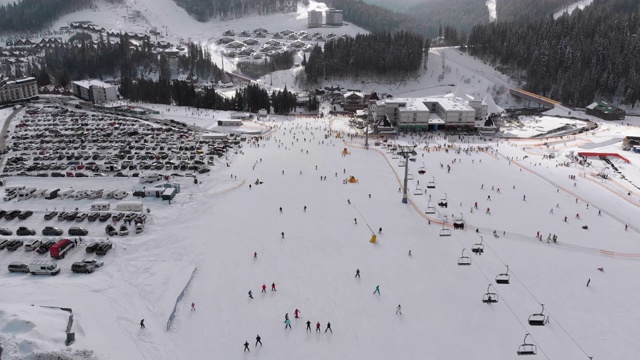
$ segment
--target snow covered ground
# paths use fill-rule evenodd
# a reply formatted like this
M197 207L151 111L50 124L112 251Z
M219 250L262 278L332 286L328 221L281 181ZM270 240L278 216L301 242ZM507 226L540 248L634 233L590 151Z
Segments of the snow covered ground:
M581 10L590 5L593 1L594 0L579 0L572 4L553 14L554 19L556 19L561 16L565 14L571 14L574 10L578 9Z
M106 265L90 275L75 275L68 270L71 263L87 257L82 246L59 263L63 270L56 278L0 272L0 302L15 307L32 304L71 307L76 318L76 342L69 349L90 349L98 359L206 359L214 354L221 358L307 359L402 358L466 359L473 358L514 359L526 332L532 334L528 341L538 345L538 354L553 359L607 358L630 359L640 348L634 340L640 290L628 284L640 275L637 215L640 192L614 176L605 182L592 175L597 169L556 165L569 160L561 156L587 142L606 144L619 133L638 133L638 129L611 124L595 133L560 140L547 149L542 140L488 141L477 138L397 138L397 144L418 143L416 161L410 163L409 204L401 204L399 161L376 145L364 151L362 138L338 138L328 129L348 130L345 118L320 119L273 117L278 128L271 137L244 146L243 153L230 158L230 167L216 167L195 186L189 178L176 178L183 188L171 205L152 198L142 199L152 212L146 232L135 236L112 238L117 247L102 259ZM8 178L8 183L42 186L54 180L78 187L134 187L135 179L94 178L82 179ZM91 200L37 200L4 203L3 208L39 209L27 225L44 226L44 207L88 207ZM30 261L41 256L21 250L0 252L0 270L12 261ZM440 237L443 221L463 216L468 229L452 231L451 237ZM551 321L544 327L529 327L526 318L540 310L542 302ZM35 350L66 352L57 335L48 336ZM165 330L176 299L195 270L195 275L177 308L174 325ZM500 301L490 306L480 302L490 282ZM28 354L10 350L21 340L8 338L8 359L28 358ZM496 285L493 279L508 266L512 284ZM640 157L631 157L623 172L637 174ZM473 262L469 267L456 265L463 249ZM484 239L485 253L481 256L470 253L470 249ZM415 196L416 187L424 190L433 179L437 187ZM292 329L283 329L285 312L292 319ZM558 243L546 243L548 233L558 235ZM250 341L251 354L242 354L244 341ZM436 151L436 145L452 145L451 151ZM558 159L542 158L552 151L561 153ZM38 340L34 332L23 332L23 338ZM343 184L349 175L358 178L358 183ZM437 207L437 201L447 198L448 208ZM19 318L34 316L22 307ZM311 321L312 333L305 332L305 321ZM436 208L436 214L424 214L430 205ZM377 244L369 243L372 233L378 234ZM264 346L253 346L258 333ZM294 319L294 309L300 309L302 318ZM140 329L138 323L144 317L147 329ZM322 325L320 334L313 330L317 321ZM329 321L334 332L323 333ZM402 304L402 315L395 315L397 305ZM371 294L379 284L382 295ZM418 168L424 166L427 172L419 176ZM534 238L539 230L544 241ZM351 154L342 157L345 146ZM362 278L353 278L358 268ZM488 151L474 151L479 145ZM278 291L269 291L272 282ZM189 311L193 301L197 311ZM86 241L102 238L97 234ZM2 337L9 333L0 327Z

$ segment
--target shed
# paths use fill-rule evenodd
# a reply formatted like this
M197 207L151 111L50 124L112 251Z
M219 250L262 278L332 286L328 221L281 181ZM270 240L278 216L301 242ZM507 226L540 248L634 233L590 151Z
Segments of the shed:
M122 201L118 203L117 202L115 210L118 211L133 211L135 212L144 210L143 209L143 205L141 201Z
M108 201L96 201L92 203L90 208L92 212L93 211L106 211L110 210L110 202Z
M171 200L175 197L176 193L176 189L172 187L173 188L166 188L163 193L162 196L162 200Z

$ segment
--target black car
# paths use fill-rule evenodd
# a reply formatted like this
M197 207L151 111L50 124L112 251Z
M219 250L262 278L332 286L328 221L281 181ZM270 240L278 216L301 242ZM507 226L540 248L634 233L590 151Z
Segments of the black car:
M54 245L56 242L57 241L50 240L40 245L36 251L39 254L45 254L49 252L50 247Z
M59 236L63 234L63 230L55 227L47 226L42 231L42 235L49 236Z
M125 215L124 213L119 213L115 215L111 218L116 222L121 220Z
M93 273L95 270L95 266L92 265L87 263L81 262L76 262L72 264L71 269L73 273Z
M57 216L57 219L60 221L65 220L67 215L68 215L68 212L62 211L64 212L60 212Z
M51 177L65 177L65 174L58 172L52 172L51 175Z
M86 213L80 213L75 217L75 221L80 222L84 221L88 216L88 214Z
M23 220L27 219L28 218L33 215L33 211L28 210L23 212L18 216L18 219Z
M93 222L97 220L100 216L100 213L94 213L96 212L89 214L87 218L89 220L87 221Z
M57 216L58 214L58 212L56 211L49 211L51 212L47 212L44 216L45 221L46 220L50 220Z
M12 220L19 216L21 212L20 210L14 210L9 212L5 215L5 219L8 220Z
M106 255L108 252L112 247L112 243L110 242L103 242L95 251L96 255Z
M104 213L100 215L99 220L101 222L105 222L111 218L112 216L112 214L110 213Z
M105 232L110 236L115 236L119 233L118 232L115 227L110 224L105 227Z
M20 240L12 240L7 246L7 250L10 251L14 251L23 246L24 242Z
M10 230L6 228L0 228L0 235L7 236L9 236L13 234L14 233Z
M36 231L33 229L26 227L22 226L18 228L16 232L16 235L21 236L31 236L36 234Z
M88 234L88 230L83 228L77 227L72 227L68 230L68 234L74 236L84 236Z
M86 247L86 251L87 253L91 253L95 252L98 247L105 243L102 241L98 242L95 242L91 244Z
M7 213L8 212L4 210L0 210L0 218L3 218Z
M0 250L2 250L7 247L7 246L10 242L10 240L0 240Z
M72 212L70 212L65 216L65 220L70 221L76 220L75 219L78 214L77 210Z

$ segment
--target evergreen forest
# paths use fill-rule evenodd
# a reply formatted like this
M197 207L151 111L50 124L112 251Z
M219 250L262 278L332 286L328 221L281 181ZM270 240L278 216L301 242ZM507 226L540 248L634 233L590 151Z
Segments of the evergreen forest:
M297 9L297 0L174 0L178 6L182 7L193 17L198 21L205 22L213 18L224 19L228 19L239 18L243 16L252 14L261 15L273 13L295 12Z

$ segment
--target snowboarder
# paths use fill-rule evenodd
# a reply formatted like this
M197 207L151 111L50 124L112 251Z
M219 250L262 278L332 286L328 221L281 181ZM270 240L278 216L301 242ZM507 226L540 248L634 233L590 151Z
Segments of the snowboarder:
M266 284L263 284L262 287L262 291L263 293L266 292Z
M262 344L260 335L258 334L256 338L256 341L255 346L259 345L258 344L258 343L262 346L264 345Z
M373 294L378 293L380 295L379 285L377 285L373 293Z
M244 352L249 351L250 353L249 345L248 341L245 341L244 346Z
M398 314L402 315L401 309L401 305L399 304L397 307L396 311L396 315Z
M299 318L300 311L297 309L295 309L294 313L294 317L297 318Z
M311 327L310 329L311 322L308 320L306 323L306 330L309 332L311 332Z
M191 307L191 311L195 311L196 310L195 305L194 301L193 303L192 301Z
M285 321L285 330L287 327L291 329L291 323L289 319L287 318Z
M358 268L356 271L355 277L360 278L360 271Z
M272 283L271 287L271 291L277 291L276 288L276 287L275 283Z
M328 322L326 328L324 332L326 333L328 330L331 331L332 334L332 331L330 322Z
M248 296L252 299L254 299L252 293L251 289L250 291L249 289Z
M144 319L143 318L140 322L140 326L143 330L144 329L146 328L144 323Z
M318 322L317 321L316 328L316 333L321 331L321 324Z

